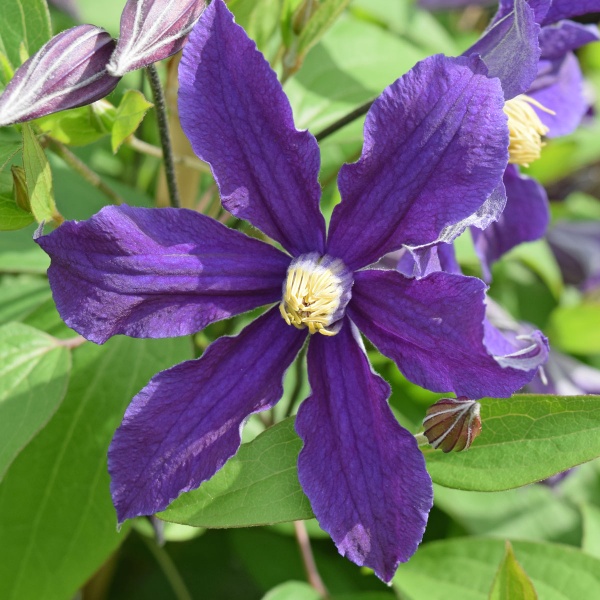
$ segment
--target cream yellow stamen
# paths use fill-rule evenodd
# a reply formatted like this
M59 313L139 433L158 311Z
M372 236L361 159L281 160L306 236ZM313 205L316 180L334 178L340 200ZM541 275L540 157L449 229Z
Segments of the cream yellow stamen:
M299 329L308 328L310 334L319 333L329 336L335 335L339 329L332 326L343 316L343 312L350 297L351 275L341 260L328 257L322 257L315 253L299 256L290 265L283 288L283 299L279 306L281 314L287 324Z
M545 145L541 138L550 131L541 121L533 106L549 114L554 115L554 111L548 109L534 99L523 94L505 102L504 111L508 117L509 137L509 163L527 166L541 156L541 148Z

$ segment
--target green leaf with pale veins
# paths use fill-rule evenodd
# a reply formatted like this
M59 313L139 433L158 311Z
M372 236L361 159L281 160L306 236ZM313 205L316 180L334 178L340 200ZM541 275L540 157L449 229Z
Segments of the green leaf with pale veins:
M0 328L0 441L0 480L16 456L31 439L47 422L63 400L66 390L71 364L70 353L66 348L59 345L56 339L29 326L18 323L8 323Z
M538 597L534 587L526 572L516 559L511 543L507 539L505 547L505 554L500 564L490 592L489 600L537 600Z
M269 524L314 517L309 502L298 482L296 462L302 443L294 431L292 419L287 419L265 431L251 442L242 445L240 449L212 479L204 483L196 490L184 494L172 503L168 509L157 516L165 520L194 526L213 527L238 527Z
M427 468L434 482L452 488L477 491L499 491L521 486L541 480L572 467L600 456L600 396L546 396L545 395L516 395L509 399L485 399L481 401L482 432L468 451L448 454L425 447L424 452L427 462Z
M498 566L504 555L504 541L479 538L460 538L423 544L409 562L401 564L393 580L393 586L404 597L414 600L487 600ZM531 580L540 600L582 600L600 598L600 561L570 546L546 543L520 542L514 541L512 544L519 561Z
M116 529L116 514L110 498L106 453L111 439L128 403L156 372L191 357L191 346L188 339L166 340L136 340L118 336L102 346L87 343L73 351L73 369L66 397L53 418L16 458L7 472L0 490L0 596L4 600L64 600L71 597L107 559L124 539L127 526L119 534Z
M134 133L140 124L148 110L154 105L151 102L147 101L144 95L140 92L136 90L128 90L124 95L116 111L115 120L112 127L111 142L113 152L116 153L119 148L128 137Z

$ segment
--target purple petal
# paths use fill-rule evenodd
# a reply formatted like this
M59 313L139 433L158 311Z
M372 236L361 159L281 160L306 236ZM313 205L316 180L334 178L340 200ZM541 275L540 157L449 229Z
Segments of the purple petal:
M549 128L548 137L556 137L566 135L575 130L589 109L589 102L586 98L584 92L583 76L577 59L573 53L569 52L562 59L548 60L541 60L539 66L539 74L528 95L556 114L550 114L533 106L544 125Z
M397 270L407 277L412 277L421 278L431 273L441 271L456 274L461 274L461 270L456 258L453 244L439 243L432 246L417 248L406 248L400 257L397 266Z
M600 394L600 371L557 351L551 351L548 361L544 367L545 382L537 375L527 387L528 392L543 394L567 395Z
M290 258L269 245L246 236L196 212L184 209L150 209L121 206L106 207L90 219L82 222L66 222L49 235L38 238L37 242L53 258L48 272L55 301L62 318L69 326L96 343L103 343L111 336L119 333L135 337L169 337L194 333L210 323L279 300Z
M491 224L486 230L471 229L476 251L481 261L485 280L491 279L490 266L504 254L520 243L537 240L544 235L549 222L549 208L547 196L543 187L535 180L520 173L514 165L509 165L503 177L507 195L507 203L504 211L498 221Z
M181 50L186 41L186 37L198 19L205 7L205 0L128 0L122 13L120 25L120 36L115 50L107 67L108 72L115 76L123 76L126 72L141 68L166 58Z
M403 374L412 382L436 392L454 392L459 396L476 399L486 396L507 397L532 379L534 372L502 366L502 362L512 357L490 355L484 344L485 286L479 279L438 272L421 279L407 279L396 271L371 271L356 272L352 299L348 308L348 315L379 350L396 362Z
M62 32L50 40L18 69L0 97L0 127L41 117L54 112L89 104L109 94L117 85L119 78L113 77L106 72L105 66L115 46L115 42L105 30L91 25L80 25Z
M553 0L551 5L542 23L544 25L557 22L562 19L567 19L586 14L600 11L600 0Z
M506 101L526 91L534 80L537 72L537 65L540 55L538 39L540 28L536 22L534 12L524 0L515 0L513 10L497 21L487 30L479 41L466 51L464 55L479 54L488 68L490 77L497 77L501 80Z
M214 0L207 9L192 33L184 51L180 67L179 112L183 128L198 156L210 164L220 189L223 205L236 216L247 220L284 246L293 255L315 251L324 253L325 223L319 209L320 189L318 178L320 160L317 140L308 132L295 130L291 108L274 72L241 27L233 23L233 17L221 0Z
M310 501L321 527L330 533L340 553L359 565L371 567L382 580L389 582L399 563L407 561L414 553L422 538L433 499L431 481L426 471L423 457L413 436L398 424L387 403L391 391L386 382L374 373L361 347L356 329L347 321L339 334L331 338L313 337L308 352L308 369L312 394L300 407L296 421L296 430L305 443L298 460L299 480Z
M528 0L528 5L534 12L536 22L541 24L549 10L552 0ZM493 19L492 20L492 25L494 24L511 12L514 8L515 0L500 0L498 10Z
M384 91L368 113L365 125L365 140L361 159L357 163L342 166L338 181L343 201L334 210L331 222L328 253L341 258L352 269L368 265L404 244L418 246L434 242L444 228L465 218L479 209L497 185L507 161L508 133L505 116L502 112L503 97L498 80L487 78L484 64L476 57L449 58L439 55L424 60Z
M112 479L111 491L119 522L140 515L149 515L162 510L181 493L196 488L220 469L239 447L241 426L249 415L272 407L282 396L282 377L304 343L306 333L286 325L275 307L248 326L236 337L221 338L212 344L200 359L187 361L158 374L133 399L111 443L108 456L108 467Z
M593 25L584 25L570 21L565 21L552 26L543 27L541 31L539 39L541 50L541 57L547 59L553 59L562 58L567 52L575 50L586 44L598 41L599 35L597 26Z

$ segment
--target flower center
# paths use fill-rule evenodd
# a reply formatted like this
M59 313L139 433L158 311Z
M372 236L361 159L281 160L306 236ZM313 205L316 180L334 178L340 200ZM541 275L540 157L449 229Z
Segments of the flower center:
M352 273L341 260L327 255L322 256L315 252L302 255L294 259L289 266L283 288L283 297L280 306L280 312L286 323L300 329L308 327L310 334L319 333L329 336L335 335L341 329L341 318L350 299L353 280Z
M527 166L540 157L542 148L545 144L541 139L550 131L541 121L533 106L549 114L554 115L554 111L548 109L534 99L526 95L522 94L506 102L503 110L508 117L509 137L509 163Z

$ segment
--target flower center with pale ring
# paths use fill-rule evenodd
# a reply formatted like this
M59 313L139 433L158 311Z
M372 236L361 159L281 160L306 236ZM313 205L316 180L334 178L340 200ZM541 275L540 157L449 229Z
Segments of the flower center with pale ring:
M337 334L341 327L345 309L350 299L353 280L352 273L341 260L327 255L322 256L315 252L302 255L291 261L283 287L282 300L279 307L282 316L288 325L292 325L299 329L308 328L310 334L319 333L329 336Z
M539 158L544 144L541 138L548 133L549 129L543 123L533 107L555 116L554 111L548 109L531 97L522 94L506 102L503 110L508 117L509 139L509 163L527 166Z

